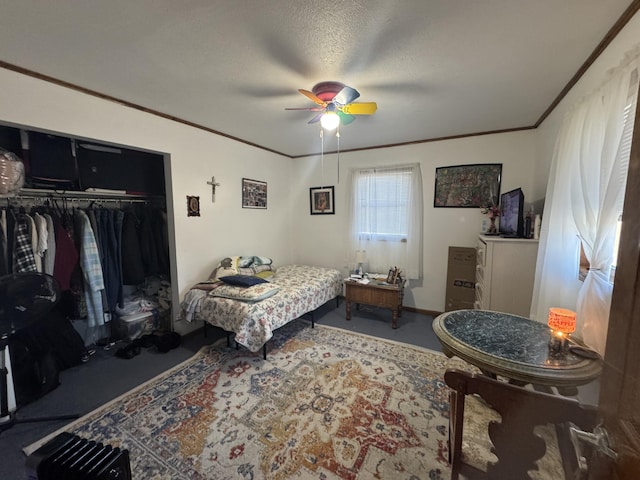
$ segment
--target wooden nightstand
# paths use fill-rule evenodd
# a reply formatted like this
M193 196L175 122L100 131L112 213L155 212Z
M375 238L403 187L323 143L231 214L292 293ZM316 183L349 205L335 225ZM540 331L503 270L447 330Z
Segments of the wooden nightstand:
M391 309L392 313L392 328L397 328L397 318L401 315L405 281L398 285L383 284L373 281L367 284L363 284L353 281L348 280L344 282L346 291L345 293L346 307L346 320L351 320L351 302L356 303L358 309L360 304L364 304L378 307Z

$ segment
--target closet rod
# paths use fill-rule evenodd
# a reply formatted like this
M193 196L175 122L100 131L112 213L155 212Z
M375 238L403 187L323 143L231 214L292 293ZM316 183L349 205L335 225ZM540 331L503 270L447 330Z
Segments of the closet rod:
M136 194L131 194L116 192L84 191L61 190L41 189L24 188L20 190L19 196L29 195L38 196L48 196L72 198L85 198L96 199L100 198L105 199L133 199L156 200L163 199L165 197Z
M11 199L35 199L58 198L86 200L118 201L131 202L143 202L164 201L164 197L158 196L149 196L133 194L94 192L50 190L22 188L18 194L10 196L0 195L0 197Z
M49 199L63 199L71 201L93 201L99 203L105 203L109 202L116 203L149 203L154 201L152 199L144 198L114 198L92 197L74 197L65 195L55 196L19 195L8 197L9 196L2 197L9 201L45 201Z

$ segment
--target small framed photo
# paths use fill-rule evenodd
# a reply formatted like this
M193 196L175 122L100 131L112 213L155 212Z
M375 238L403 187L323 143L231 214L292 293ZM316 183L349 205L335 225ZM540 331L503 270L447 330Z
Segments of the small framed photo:
M188 216L200 216L200 201L198 196L187 196L187 208Z
M334 186L326 186L324 187L314 187L310 188L310 215L335 214L334 201Z
M242 208L265 209L267 208L267 183L262 181L254 180L246 178L242 178Z
M390 284L394 284L394 276L395 272L394 269L390 269L387 276L386 283Z
M390 269L387 278L386 283L390 284L391 285L401 285L403 284L403 280L401 276L401 270L397 267L392 268L394 269Z

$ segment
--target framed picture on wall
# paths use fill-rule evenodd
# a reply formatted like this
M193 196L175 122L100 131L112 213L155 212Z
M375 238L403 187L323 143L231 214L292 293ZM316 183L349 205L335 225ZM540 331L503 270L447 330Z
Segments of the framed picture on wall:
M334 186L326 186L322 187L314 187L310 188L310 211L311 215L335 214L334 201Z
M461 165L436 168L435 177L434 207L465 207L480 208L492 205L499 205L502 164L472 164L470 165Z
M242 208L265 209L267 208L267 183L262 181L254 180L246 178L242 178Z
M187 196L187 208L188 216L200 216L200 201L198 196Z

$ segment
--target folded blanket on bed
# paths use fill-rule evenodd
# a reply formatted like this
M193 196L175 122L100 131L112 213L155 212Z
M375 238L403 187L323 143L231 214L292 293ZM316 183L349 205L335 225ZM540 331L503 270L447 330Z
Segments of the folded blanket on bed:
M209 292L210 296L226 298L250 302L257 302L263 300L272 296L280 290L280 286L266 282L246 287L223 284Z
M218 287L221 283L222 282L216 281L207 281L205 282L201 282L193 286L192 289L194 289L206 291L210 291Z

